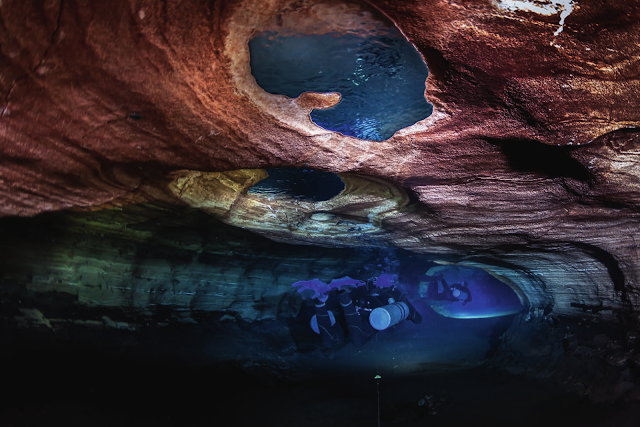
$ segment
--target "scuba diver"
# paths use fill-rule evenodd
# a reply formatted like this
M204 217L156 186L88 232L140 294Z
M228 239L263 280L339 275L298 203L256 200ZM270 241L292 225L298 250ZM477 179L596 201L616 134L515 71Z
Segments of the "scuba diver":
M420 276L419 280L423 282L429 282L427 293L428 298L437 301L441 301L445 300L450 301L462 301L462 305L465 306L472 300L471 293L466 282L464 281L460 284L453 284L449 286L444 278L443 274L432 276L426 275ZM443 291L439 293L439 286L438 282L441 282Z
M345 336L342 326L338 323L333 312L326 307L330 295L337 295L347 326L348 336L356 347L361 346L374 336L377 331L384 330L405 320L410 320L416 324L421 323L422 317L408 300L406 295L396 288L397 276L389 275L382 275L365 282L347 277L332 280L328 285L318 279L297 282L292 285L301 295L314 298L316 314L311 318L311 328L321 336L324 347L330 347L344 340Z

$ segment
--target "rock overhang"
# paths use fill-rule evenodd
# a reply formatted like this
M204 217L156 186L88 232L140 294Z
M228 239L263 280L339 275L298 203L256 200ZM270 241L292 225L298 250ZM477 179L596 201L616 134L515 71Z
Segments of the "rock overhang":
M554 305L559 313L586 306L637 307L638 270L635 239L638 221L637 101L638 77L637 26L631 18L639 13L622 1L608 4L609 13L620 18L619 25L601 17L596 2L544 2L544 13L527 7L532 2L448 2L374 1L368 2L391 19L423 55L431 72L424 95L436 106L433 116L376 144L321 129L308 120L311 109L337 103L336 94L306 94L292 101L262 91L251 78L247 43L253 33L294 4L288 0L266 3L246 0L211 7L196 2L188 9L145 2L109 8L93 4L75 15L69 6L39 10L4 2L2 8L19 23L38 15L37 44L15 24L7 24L3 92L5 101L1 122L5 163L4 215L28 215L61 208L110 206L143 201L185 203L189 192L172 193L176 176L189 177L257 168L306 165L375 182L400 195L397 200L371 197L354 207L344 205L310 209L304 219L316 234L305 243L322 244L321 234L338 215L346 216L386 243L417 252L456 257L460 261L513 266L502 272L529 289L528 299L535 305ZM219 204L249 203L245 194L221 194L200 188L199 202L213 199L210 209L232 218ZM540 154L541 168L514 166L514 158L531 155L524 148L534 145L562 148ZM346 25L343 3L329 1L321 14L335 25ZM298 232L288 219L268 230L260 231L274 239L289 240ZM278 213L255 204L240 222L253 224ZM356 244L347 227L333 244ZM278 208L294 219L295 208L282 201ZM550 298L549 288L564 296ZM377 213L365 215L363 204ZM110 22L128 23L115 29ZM573 290L564 291L568 280Z

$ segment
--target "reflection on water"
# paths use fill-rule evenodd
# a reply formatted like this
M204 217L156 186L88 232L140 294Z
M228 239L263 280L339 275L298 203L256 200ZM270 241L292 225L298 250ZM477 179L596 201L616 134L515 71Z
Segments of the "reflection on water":
M282 36L272 32L260 33L249 42L252 72L258 84L269 93L285 95L294 98L306 91L323 92L339 92L343 98L337 106L324 110L312 110L311 117L313 121L324 128L362 139L381 141L389 138L398 130L411 125L429 116L432 112L432 106L424 98L425 82L428 72L426 65L414 46L409 43L397 29L391 27L383 33L365 37L359 34L336 34Z
M250 194L258 194L278 196L285 196L301 200L316 202L326 201L338 195L345 187L344 183L338 175L333 173L308 169L292 168L276 168L272 169L266 169L269 177L255 184L249 191Z

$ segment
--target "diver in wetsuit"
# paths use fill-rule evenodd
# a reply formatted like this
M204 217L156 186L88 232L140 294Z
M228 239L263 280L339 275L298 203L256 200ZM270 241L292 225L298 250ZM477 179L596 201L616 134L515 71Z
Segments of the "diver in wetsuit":
M324 347L331 347L344 339L344 333L341 326L337 323L334 313L327 309L326 303L328 298L328 294L322 294L320 297L315 299L316 312L315 317L316 321L312 321L312 329L321 336Z
M369 317L372 310L383 305L381 300L387 300L393 296L389 295L381 295L371 280L366 285L354 289L350 292L346 289L341 289L338 293L339 298L348 328L348 333L354 345L358 347L362 345L372 337L376 332L369 322Z
M298 288L298 292L302 293L311 290L315 290L316 314L312 320L312 329L321 336L324 347L329 347L344 340L344 333L340 324L336 321L335 316L326 306L329 294L336 291L345 319L349 337L355 346L360 347L379 331L405 320L410 320L418 325L423 319L406 297L389 279L390 275L383 275L375 279L366 282L347 278L338 279L329 285L324 284L318 280L303 282L296 282L293 286Z
M464 306L472 300L471 293L466 282L464 281L460 284L453 284L449 286L444 278L443 273L436 276L430 276L428 275L420 276L420 281L429 282L427 293L428 298L437 301L443 301L445 300L454 302L462 300L462 305ZM439 286L438 282L442 283L443 292L439 292Z
M460 301L461 300L463 306L466 306L468 302L472 301L471 293L466 282L464 281L460 284L454 284L450 287L453 297Z

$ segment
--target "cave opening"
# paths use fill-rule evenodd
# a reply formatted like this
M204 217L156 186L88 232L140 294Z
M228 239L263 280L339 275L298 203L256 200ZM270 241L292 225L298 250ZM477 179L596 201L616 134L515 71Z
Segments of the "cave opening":
M516 292L512 287L482 268L456 265L439 265L431 268L426 273L426 277L442 276L441 281L431 281L421 279L419 294L429 306L433 310L441 316L462 319L475 319L507 316L521 312L526 308L526 302ZM451 294L447 296L445 285L454 288ZM465 289L455 289L456 284L464 284Z
M382 141L388 139L397 131L424 119L432 113L433 107L424 97L428 69L420 53L388 19L377 13L372 18L372 11L363 4L357 3L356 28L333 27L325 22L308 23L309 13L296 12L296 19L304 15L304 22L299 22L294 18L280 17L280 24L255 34L249 42L251 72L259 86L269 93L295 98L304 92L339 92L342 98L337 105L326 109L314 109L311 113L311 121L323 128L365 140Z
M341 193L345 189L345 184L339 176L334 173L304 168L270 168L266 170L268 177L258 182L249 189L249 194L292 198L297 200L315 202L320 202L329 200Z
M489 142L499 147L503 152L514 171L521 172L536 173L554 178L557 177L565 177L588 183L593 180L593 176L587 168L577 160L571 156L571 152L577 149L576 147L566 146L553 146L544 144L538 141L524 139L504 141L500 140L490 139Z
M3 108L0 118L2 205L0 224L0 356L4 369L1 426L323 426L637 426L640 419L640 227L640 160L638 128L640 121L640 9L633 1L515 0L418 2L405 0L281 0L86 2L0 0ZM389 316L364 343L355 345L340 291L349 291L352 302L359 288L368 290L357 307ZM317 313L323 302L331 310L346 339L327 346L323 342ZM294 285L299 281L340 285L325 299L304 296ZM264 167L302 165L307 161L321 170ZM260 75L260 65L273 67Z
M29 218L4 218L0 221L1 311L0 354L8 365L22 372L20 382L11 384L9 423L29 420L39 425L51 425L51 418L64 425L85 425L99 413L108 413L105 424L136 425L140 417L139 394L164 403L168 391L179 390L170 408L144 416L164 425L200 425L214 395L203 394L200 387L185 387L192 380L215 385L216 403L229 410L213 418L247 425L264 423L265 413L270 417L266 425L289 425L288 420L305 420L307 426L329 422L375 424L378 408L384 424L417 425L426 422L444 425L484 421L505 425L521 417L522 411L539 411L522 425L537 425L555 413L548 399L579 409L581 404L565 388L511 376L489 362L501 349L504 335L520 317L507 309L495 316L441 315L428 301L428 284L422 276L444 274L449 284L466 280L473 295L471 304L489 305L481 296L482 288L471 283L489 281L483 270L435 262L433 255L421 255L389 247L324 247L277 242L220 221L196 209L133 205L92 212L56 212ZM422 316L422 323L405 321L378 333L359 348L346 341L326 349L309 325L316 303L300 296L291 285L297 280L317 278L325 281L346 276L364 280L397 273L398 282ZM488 399L477 392L486 389L506 406L499 414L486 408ZM59 383L83 392L71 403L58 389ZM581 416L602 415L602 409L590 406ZM376 406L375 376L380 378L380 406ZM553 328L567 332L569 324L561 322ZM33 384L38 384L39 393L33 394ZM575 421L575 413L565 419Z

